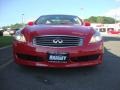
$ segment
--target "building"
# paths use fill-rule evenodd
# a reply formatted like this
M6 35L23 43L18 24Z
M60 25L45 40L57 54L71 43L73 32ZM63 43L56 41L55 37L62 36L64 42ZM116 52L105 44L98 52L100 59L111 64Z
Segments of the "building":
M112 24L104 24L92 23L91 26L95 28L95 29L101 33L107 33L105 34L110 33L120 33L120 23Z

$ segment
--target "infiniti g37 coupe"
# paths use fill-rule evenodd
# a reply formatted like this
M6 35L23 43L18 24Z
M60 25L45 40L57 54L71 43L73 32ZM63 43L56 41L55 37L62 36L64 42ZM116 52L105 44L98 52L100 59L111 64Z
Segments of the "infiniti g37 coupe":
M27 26L22 29L17 31L16 32L14 36L13 47L14 61L18 64L30 66L45 67L58 68L77 67L88 66L92 66L97 65L102 63L103 57L103 41L101 36L100 33L95 30L91 26L90 27L88 22L83 22L79 17L72 15L42 15L44 16L40 16L35 22L29 22Z

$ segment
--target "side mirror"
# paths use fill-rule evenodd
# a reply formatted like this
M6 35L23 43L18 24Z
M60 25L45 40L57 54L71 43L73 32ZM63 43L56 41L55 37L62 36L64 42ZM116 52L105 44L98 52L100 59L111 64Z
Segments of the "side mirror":
M91 23L87 21L85 21L84 24L84 26L91 26Z
M31 22L28 22L29 27L30 26L34 25L34 22L30 21Z

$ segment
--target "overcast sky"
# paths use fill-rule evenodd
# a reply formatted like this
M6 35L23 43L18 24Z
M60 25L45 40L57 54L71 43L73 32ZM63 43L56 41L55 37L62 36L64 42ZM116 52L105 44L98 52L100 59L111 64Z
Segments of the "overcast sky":
M21 23L22 21L22 15L24 18L24 22L25 22L29 21L34 20L40 16L40 15L51 14L69 14L76 15L82 18L87 18L91 16L111 16L117 18L117 19L120 18L120 0L0 0L0 26L9 25L17 23Z

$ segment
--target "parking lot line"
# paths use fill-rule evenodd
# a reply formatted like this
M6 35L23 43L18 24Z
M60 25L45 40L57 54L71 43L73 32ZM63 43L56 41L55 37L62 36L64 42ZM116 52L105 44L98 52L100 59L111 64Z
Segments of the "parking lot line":
M9 65L9 64L13 62L13 60L11 58L9 61L1 65L0 66L0 70L4 68Z
M1 50L12 47L10 44L9 46L7 46L0 48L0 50Z

